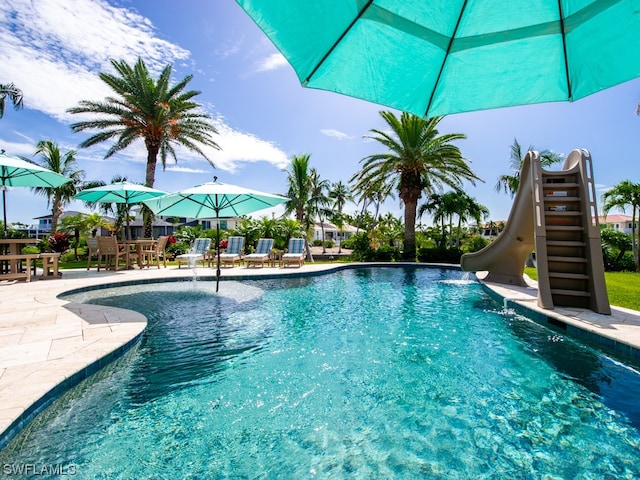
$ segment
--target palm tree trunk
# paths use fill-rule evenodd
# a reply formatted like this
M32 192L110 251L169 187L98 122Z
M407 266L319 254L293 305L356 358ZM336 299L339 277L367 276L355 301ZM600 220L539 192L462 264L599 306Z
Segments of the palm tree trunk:
M52 212L52 216L51 235L56 233L60 217L63 211L62 200L59 195L55 195L54 198Z
M405 203L405 220L404 237L403 260L415 262L416 258L415 227L417 208L417 198Z
M146 145L148 154L147 159L145 178L145 182L146 186L153 188L155 181L155 174L157 162L157 157L159 150L159 146L154 143L149 139L146 139ZM144 237L149 238L153 237L153 228L152 224L153 214L148 208L143 208L144 233Z

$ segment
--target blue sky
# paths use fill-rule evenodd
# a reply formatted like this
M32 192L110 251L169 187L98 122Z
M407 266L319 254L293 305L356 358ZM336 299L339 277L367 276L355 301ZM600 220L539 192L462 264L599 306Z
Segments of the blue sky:
M212 117L220 134L216 138L223 151L209 151L215 170L203 158L181 151L176 165L171 159L164 172L159 164L154 186L169 192L209 181L213 178L267 192L284 194L287 188L285 171L292 155L311 154L311 164L325 180L346 182L359 168L362 157L383 151L378 143L364 138L372 128L385 129L378 112L385 107L328 92L302 88L290 66L240 7L233 1L110 0L14 0L0 4L0 83L13 83L24 91L24 110L14 111L9 105L0 123L0 145L8 154L32 157L38 140L53 140L65 151L74 149L88 180L109 181L116 174L127 175L131 182L144 182L146 154L142 141L106 161L103 157L110 143L81 150L76 147L88 135L72 133L68 125L79 119L65 112L82 100L101 100L111 92L98 78L97 72L111 71L110 58L134 62L140 55L154 73L169 63L173 64L175 82L192 73L194 77L188 87L203 92L196 99ZM633 113L640 97L640 80L635 80L572 103L542 104L447 116L441 123L441 133L464 133L468 138L458 143L463 155L471 161L472 168L485 182L465 190L490 209L492 220L507 220L512 201L508 195L493 190L499 174L508 173L510 146L516 137L524 149L530 145L567 155L574 147L591 150L598 193L625 179L639 182L640 118ZM44 197L36 197L29 189L14 188L7 192L8 221L33 224L33 218L49 213ZM402 211L398 200L389 200L383 209L399 216ZM66 209L86 211L81 203L73 203ZM355 204L346 208L355 212Z

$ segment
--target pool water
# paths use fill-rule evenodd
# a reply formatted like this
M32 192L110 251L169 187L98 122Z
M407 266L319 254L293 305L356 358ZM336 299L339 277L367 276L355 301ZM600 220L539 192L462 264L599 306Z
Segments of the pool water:
M0 452L0 465L20 463L73 465L77 478L118 479L151 478L437 478L580 479L640 477L640 373L596 351L502 308L477 282L463 280L460 271L414 268L352 269L317 277L220 283L219 295L210 282L180 282L99 290L75 295L69 299L140 310L150 321L140 346L60 398Z

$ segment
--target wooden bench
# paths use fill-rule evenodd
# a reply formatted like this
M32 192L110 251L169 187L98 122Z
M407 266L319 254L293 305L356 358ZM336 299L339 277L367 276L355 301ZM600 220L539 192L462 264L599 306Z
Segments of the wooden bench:
M23 279L27 282L30 282L31 278L31 272L32 262L39 258L40 254L10 254L6 255L0 255L0 262L4 263L5 261L9 263L9 271L6 273L0 273L0 280L8 280ZM25 262L25 266L21 272L18 267L21 262Z
M43 271L40 279L53 279L60 278L61 274L59 271L59 263L60 253L42 253L37 256L42 259Z

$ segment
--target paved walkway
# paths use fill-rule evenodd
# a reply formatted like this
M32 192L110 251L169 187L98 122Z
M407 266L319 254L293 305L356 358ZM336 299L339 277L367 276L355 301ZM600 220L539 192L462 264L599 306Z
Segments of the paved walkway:
M6 431L4 442L69 387L99 368L136 342L146 326L146 319L141 314L128 310L92 305L76 304L57 298L60 293L78 288L127 281L140 281L165 278L213 277L215 270L210 268L169 268L120 271L65 270L61 279L6 283L0 281L0 449L3 445L2 432ZM502 297L544 315L556 317L566 324L609 338L613 341L640 349L640 313L614 307L612 317L582 310L561 308L551 312L539 309L536 304L537 289L533 286L526 288L486 284ZM240 267L223 269L222 276L260 277L266 275L295 275L325 271L340 268L341 264L308 264L300 268L252 268Z

